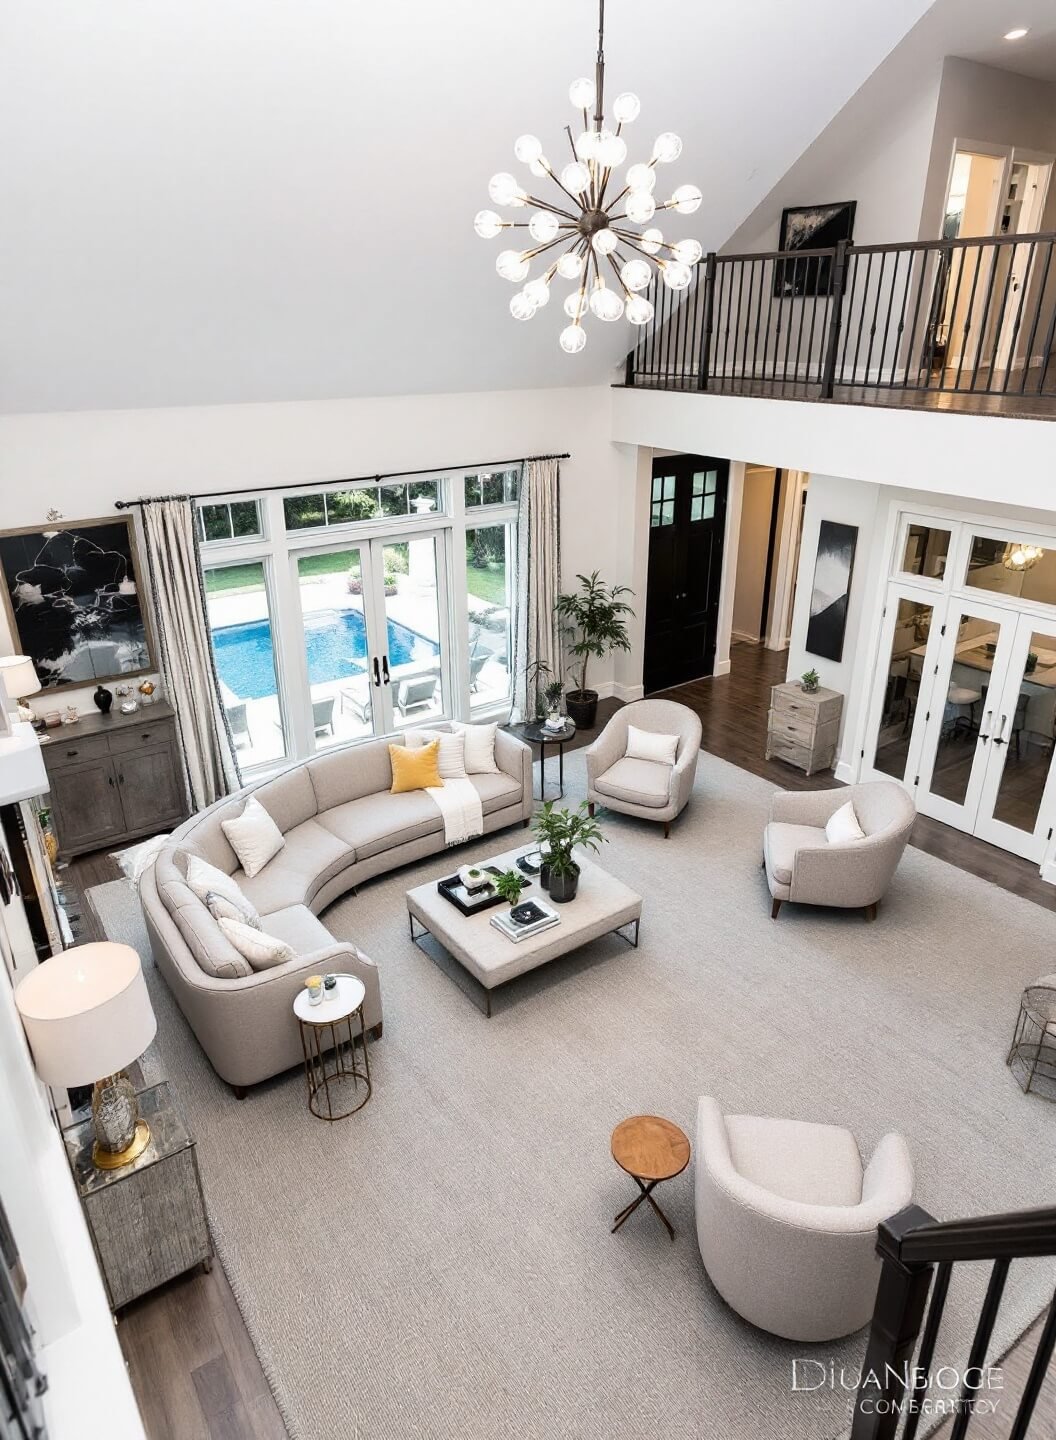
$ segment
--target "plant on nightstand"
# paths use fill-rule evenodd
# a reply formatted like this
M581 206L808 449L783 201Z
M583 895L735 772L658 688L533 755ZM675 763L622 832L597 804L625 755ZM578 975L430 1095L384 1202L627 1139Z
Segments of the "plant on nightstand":
M802 674L800 683L802 690L806 693L817 693L820 685L820 677L816 669L813 668Z
M573 899L577 891L580 869L573 857L573 850L578 846L597 852L605 839L599 824L588 812L587 804L583 802L575 809L555 809L554 801L544 803L534 822L534 831L540 843L548 846L545 868L548 872L548 887L551 898L560 904Z
M497 894L512 906L518 904L522 889L530 883L526 877L511 869L499 874L494 881L494 888Z

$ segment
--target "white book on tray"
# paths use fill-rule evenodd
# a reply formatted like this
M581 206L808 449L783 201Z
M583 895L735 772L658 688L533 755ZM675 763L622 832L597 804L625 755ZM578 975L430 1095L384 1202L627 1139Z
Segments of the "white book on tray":
M535 899L532 903L542 912L542 917L527 924L519 924L508 911L490 916L490 923L502 933L516 943L555 925L560 922L560 915L543 901Z

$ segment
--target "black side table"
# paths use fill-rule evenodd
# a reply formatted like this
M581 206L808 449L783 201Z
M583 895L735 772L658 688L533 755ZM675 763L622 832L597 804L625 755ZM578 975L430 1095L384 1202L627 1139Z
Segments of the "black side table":
M576 735L576 725L570 720L566 720L564 729L560 731L547 730L540 721L512 725L508 727L510 733L529 744L539 746L540 758L540 792L538 798L544 801L546 788L545 769L546 747L551 746L557 749L559 762L558 798L563 798L563 747Z

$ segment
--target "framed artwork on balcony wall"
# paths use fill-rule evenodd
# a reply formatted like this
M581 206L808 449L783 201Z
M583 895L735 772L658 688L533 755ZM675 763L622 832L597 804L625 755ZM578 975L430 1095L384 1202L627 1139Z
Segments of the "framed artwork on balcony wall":
M851 242L856 205L855 201L785 208L782 212L778 250L791 252L833 249L842 240ZM778 298L828 296L833 278L831 256L815 256L774 262L773 294Z
M823 519L820 524L805 648L809 653L836 662L841 661L844 647L850 587L858 533L857 527Z
M131 517L105 518L0 531L0 574L4 604L15 650L32 658L43 689L88 685L137 675L155 669L153 640L139 585L140 567Z

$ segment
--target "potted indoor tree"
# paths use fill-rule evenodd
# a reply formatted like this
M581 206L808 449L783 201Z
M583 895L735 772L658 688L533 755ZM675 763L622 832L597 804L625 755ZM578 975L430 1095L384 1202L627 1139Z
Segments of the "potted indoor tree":
M607 586L596 570L589 576L577 575L579 590L558 596L556 610L571 641L570 650L575 659L573 671L579 686L566 692L565 701L568 714L578 728L589 729L595 725L598 693L587 688L588 665L591 657L601 658L616 650L630 651L626 620L635 613L622 596L634 593L626 586Z
M573 899L577 891L580 868L572 855L576 847L597 851L605 840L598 822L589 813L586 802L582 802L576 809L557 809L551 800L545 803L535 819L534 830L541 845L545 843L548 847L544 868L547 873L547 885L551 899L558 903L564 903Z

